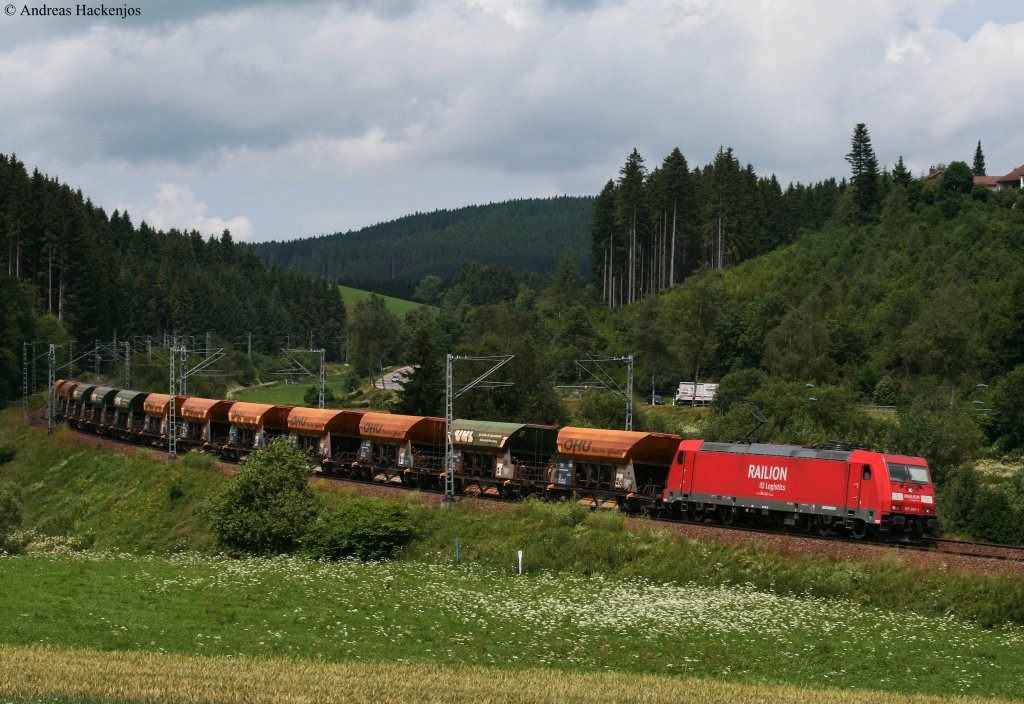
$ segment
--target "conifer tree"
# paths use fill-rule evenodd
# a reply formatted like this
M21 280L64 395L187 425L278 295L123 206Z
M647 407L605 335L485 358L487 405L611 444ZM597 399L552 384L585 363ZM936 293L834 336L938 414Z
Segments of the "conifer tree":
M627 241L628 260L625 274L626 282L624 303L632 303L642 295L642 285L643 281L641 268L649 236L649 214L646 189L647 173L643 158L635 147L621 170L616 190L616 219L619 229L623 231Z
M905 167L902 155L900 155L892 171L892 176L894 183L906 187L910 184L912 177L908 169Z
M595 201L592 218L591 237L591 272L596 287L597 271L601 273L603 299L610 308L614 307L615 278L614 278L616 259L615 246L617 246L615 228L615 186L613 181L609 180Z
M855 189L854 200L858 219L864 222L872 221L880 205L880 193L878 181L879 172L878 164L865 123L857 123L851 141L851 150L845 157L851 167L851 186Z
M417 321L406 357L406 361L413 366L413 372L409 374L399 393L398 411L405 414L437 416L443 413L444 397L444 371L442 363L443 352L438 348L436 322L432 317L422 316Z
M986 176L986 168L984 155L982 149L980 140L979 140L975 151L973 163L973 175L978 176Z
M687 161L677 146L664 160L660 168L652 175L651 182L657 209L658 229L662 237L662 280L670 288L698 265L688 256L693 248L695 210L696 206L694 188Z

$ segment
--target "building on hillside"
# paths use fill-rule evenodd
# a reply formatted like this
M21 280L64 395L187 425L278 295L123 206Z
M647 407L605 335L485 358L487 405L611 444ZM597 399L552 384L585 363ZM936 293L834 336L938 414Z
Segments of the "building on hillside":
M1024 189L1024 165L1022 165L1007 174L1003 176L974 176L973 181L975 185L980 185L995 191L1011 189Z

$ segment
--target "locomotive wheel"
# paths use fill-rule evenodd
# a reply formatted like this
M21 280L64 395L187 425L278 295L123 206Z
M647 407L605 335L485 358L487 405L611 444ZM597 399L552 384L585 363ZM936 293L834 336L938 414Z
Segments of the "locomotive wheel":
M734 525L736 521L737 515L736 509L733 507L719 507L718 514L720 520L723 525L730 526Z
M859 519L854 521L854 524L850 531L851 537L857 540L864 540L868 535L868 527L865 521Z
M827 521L823 518L819 517L814 526L817 535L821 537L831 537L834 533L834 528L831 521Z

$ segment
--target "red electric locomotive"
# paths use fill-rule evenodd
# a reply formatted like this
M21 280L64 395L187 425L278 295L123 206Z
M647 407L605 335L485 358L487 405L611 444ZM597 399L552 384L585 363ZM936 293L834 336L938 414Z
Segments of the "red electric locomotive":
M818 449L789 445L715 443L697 440L681 441L663 493L664 504L673 511L700 520L710 514L725 523L750 522L808 527L823 535L846 532L858 539L870 534L890 537L938 535L939 525L935 513L935 493L925 459L866 451Z

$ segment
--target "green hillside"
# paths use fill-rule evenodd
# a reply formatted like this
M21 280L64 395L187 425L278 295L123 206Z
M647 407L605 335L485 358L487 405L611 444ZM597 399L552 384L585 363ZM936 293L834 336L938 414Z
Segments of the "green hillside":
M336 287L340 293L350 315L354 307L357 302L369 299L374 294L370 291L340 285ZM384 295L380 297L384 300L387 310L398 316L403 316L408 312L421 306L423 304L390 296Z
M355 231L297 240L256 244L253 248L265 263L312 274L328 280L350 283L398 280L410 286L430 273L445 279L454 274L462 263L468 261L532 272L551 272L565 250L573 251L582 270L587 268L592 197L558 197L546 199L528 199L415 214Z

